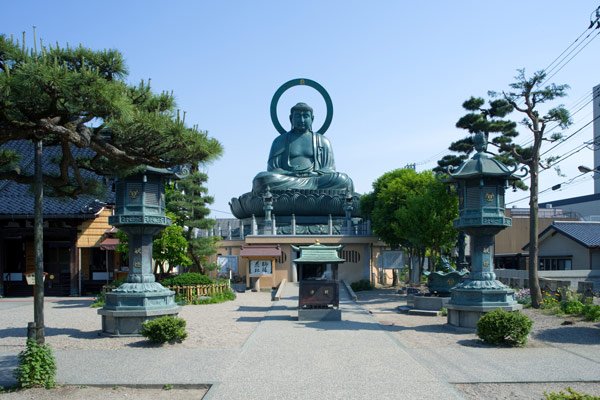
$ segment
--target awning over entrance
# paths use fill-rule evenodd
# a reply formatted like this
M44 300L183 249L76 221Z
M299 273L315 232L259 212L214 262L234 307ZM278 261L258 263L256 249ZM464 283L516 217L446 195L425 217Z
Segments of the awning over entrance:
M114 251L119 243L119 239L115 238L105 238L100 244L100 248L103 250L110 250Z
M281 256L281 250L279 245L243 245L240 254L241 257L260 257L269 258L273 257L275 258Z

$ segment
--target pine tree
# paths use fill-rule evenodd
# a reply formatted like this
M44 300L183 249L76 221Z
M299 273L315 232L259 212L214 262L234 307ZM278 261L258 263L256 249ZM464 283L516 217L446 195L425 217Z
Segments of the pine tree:
M172 93L153 94L148 81L134 86L126 82L127 72L123 56L116 50L92 50L81 46L75 47L38 44L34 32L33 48L26 47L24 34L21 42L0 34L0 179L34 185L35 200L35 226L36 278L34 308L37 341L44 344L43 297L43 233L42 210L43 188L53 195L76 196L82 193L95 193L99 190L98 179L89 173L112 176L128 174L143 166L168 167L191 162L195 163L209 161L219 156L222 151L220 143L203 132L185 125L185 116L178 113ZM36 150L36 173L28 174L18 167L20 155L1 147L6 143L19 140L31 141ZM61 146L62 154L57 160L57 174L41 170L41 154L45 145ZM90 149L83 153L75 149Z
M207 218L210 212L207 206L213 203L213 197L209 196L205 186L208 176L198 170L197 166L193 166L190 174L175 183L174 187L168 190L166 201L168 211L175 215L174 223L184 228L184 235L188 243L188 255L192 262L191 269L201 273L205 273L214 266L208 262L210 257L216 253L216 245L218 238L213 236L204 237L197 234L202 230L209 230L214 226L215 220Z
M457 122L456 126L467 130L471 133L483 132L490 143L497 148L496 158L508 165L523 165L528 168L530 177L529 193L530 223L529 254L529 282L532 298L532 307L539 308L542 299L538 275L538 209L539 171L549 167L557 158L541 159L540 151L543 141L553 142L561 139L563 133L559 132L549 135L547 129L549 124L556 124L553 126L565 130L571 123L570 114L562 105L546 110L544 115L539 106L567 95L568 85L545 84L546 74L542 71L535 72L532 77L526 77L524 69L519 69L515 81L509 85L510 90L501 92L487 92L490 97L489 108L483 108L485 100L481 98L471 98L463 104L464 108L470 111ZM470 136L450 145L450 150L463 154L446 156L439 161L437 170L442 170L448 166L460 164L459 159L465 160L474 148ZM514 143L514 139L518 137L517 123L503 118L514 111L524 114L524 118L520 122L532 135L531 145L524 146ZM521 183L520 188L527 189L525 185ZM496 135L490 140L490 133Z

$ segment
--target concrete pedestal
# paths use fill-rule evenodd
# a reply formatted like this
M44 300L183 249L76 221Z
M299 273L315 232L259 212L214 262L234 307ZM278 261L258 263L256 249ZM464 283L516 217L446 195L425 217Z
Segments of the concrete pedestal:
M522 305L518 304L503 306L475 306L455 305L449 304L446 306L448 310L447 321L450 325L463 328L476 329L477 327L477 323L482 316L486 313L494 310L500 308L506 311L516 311L522 309Z
M341 321L341 310L338 308L309 309L302 309L302 308L298 310L298 321Z
M181 308L175 303L174 296L175 293L163 287L159 283L147 284L134 284L128 283L121 286L126 286L130 292L125 292L120 288L112 292L106 294L106 302L104 308L98 310L98 314L102 316L102 333L111 336L139 336L142 324L146 321L167 315L177 316ZM132 292L137 286L151 288L155 289L155 291L149 292Z
M419 310L438 311L442 308L446 306L450 299L450 297L428 296L414 296L414 300L413 308Z

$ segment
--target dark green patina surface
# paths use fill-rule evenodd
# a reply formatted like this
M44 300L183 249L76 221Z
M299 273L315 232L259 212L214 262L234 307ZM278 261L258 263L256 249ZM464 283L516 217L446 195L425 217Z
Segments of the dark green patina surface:
M299 215L306 216L345 216L344 207L348 193L352 203L352 216L360 215L359 202L359 195L354 192L353 182L347 174L336 171L333 151L330 140L324 135L332 120L333 108L331 100L325 89L316 82L308 79L295 79L287 82L278 89L271 102L271 117L276 129L280 134L273 142L269 154L266 171L258 173L253 180L252 191L232 200L230 204L232 212L236 217L242 219L264 215L264 195L268 190L273 196L272 211L274 215L283 216ZM286 90L298 85L305 85L315 88L324 98L327 108L327 116L322 127L315 132L312 127L314 116L312 108L304 103L297 103L290 111L291 130L287 131L282 127L277 118L277 105L280 97Z
M454 226L470 235L471 243L471 271L468 277L451 290L451 299L447 306L454 314L449 314L449 318L458 318L456 313L469 313L468 307L477 307L478 312L500 307L507 309L519 308L514 298L514 291L496 280L493 263L494 251L494 236L500 231L511 225L511 219L505 216L505 190L515 181L519 179L510 168L486 154L487 142L482 134L475 134L474 141L477 152L471 159L466 161L454 172L450 173L450 182L455 183L459 197L459 218L454 221Z

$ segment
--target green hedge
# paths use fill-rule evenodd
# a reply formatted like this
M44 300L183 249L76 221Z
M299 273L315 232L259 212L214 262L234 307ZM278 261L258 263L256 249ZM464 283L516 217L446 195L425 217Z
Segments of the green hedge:
M205 275L198 273L184 273L172 277L166 278L159 282L164 286L174 286L197 285L207 285L215 283L211 278Z

